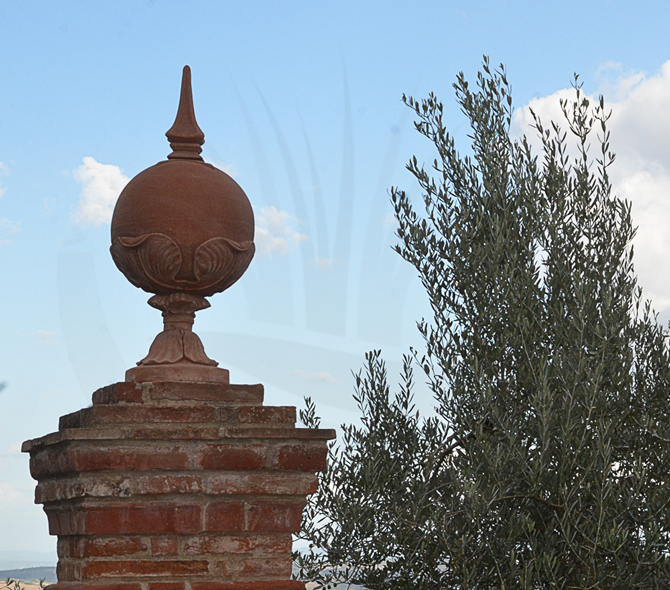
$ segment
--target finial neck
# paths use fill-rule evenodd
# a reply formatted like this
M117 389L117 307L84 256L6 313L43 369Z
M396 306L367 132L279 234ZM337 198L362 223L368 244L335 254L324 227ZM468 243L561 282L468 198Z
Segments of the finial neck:
M173 151L167 159L193 159L202 161L201 153L204 142L204 134L198 125L195 116L191 84L191 71L189 66L184 66L183 73L180 99L178 111L174 124L166 133L168 140Z

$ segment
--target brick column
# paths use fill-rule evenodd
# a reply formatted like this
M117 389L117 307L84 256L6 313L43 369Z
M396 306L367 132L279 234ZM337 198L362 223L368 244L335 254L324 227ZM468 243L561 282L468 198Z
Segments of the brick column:
M120 382L94 392L92 406L60 418L59 431L24 443L22 451L30 453L31 475L37 480L36 503L42 503L48 518L50 534L58 536L58 590L303 590L304 584L291 580L291 534L299 530L306 496L316 490L316 473L326 467L327 441L335 436L334 430L295 428L295 407L262 407L263 386L180 382L140 383Z

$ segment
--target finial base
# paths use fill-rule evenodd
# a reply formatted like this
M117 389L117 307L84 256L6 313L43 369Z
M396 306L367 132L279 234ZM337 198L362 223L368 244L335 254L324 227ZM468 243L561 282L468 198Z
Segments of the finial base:
M229 384L229 370L220 368L185 362L157 365L143 365L132 368L126 371L125 378L125 382L134 382L138 383L147 382L184 382Z
M129 369L126 373L126 382L195 382L229 384L229 370L216 367L219 364L208 357L199 338L192 330L196 310L207 309L210 305L204 297L186 293L174 293L167 295L155 295L149 301L150 305L162 311L165 329L155 337L147 357L137 363L137 367Z
M210 304L204 297L186 293L173 293L168 295L156 295L149 299L149 304L153 307L162 311L164 323L164 330L157 335L150 348L149 354L136 364L144 366L184 363L216 367L219 363L207 357L200 339L192 330L196 311L208 308Z

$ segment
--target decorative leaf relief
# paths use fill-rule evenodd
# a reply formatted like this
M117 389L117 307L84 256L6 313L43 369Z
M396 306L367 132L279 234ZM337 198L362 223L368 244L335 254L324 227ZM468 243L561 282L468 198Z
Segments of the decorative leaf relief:
M155 234L149 234L146 239L138 250L139 257L145 272L155 283L166 287L170 287L179 271L182 261L181 253L178 245L169 236L157 233Z
M182 265L182 255L179 247L171 237L158 233L153 233L138 237L116 237L110 249L113 258L118 267L131 283L149 292L171 292L178 291L196 293L206 296L225 290L241 277L251 261L255 252L255 246L251 240L240 243L220 237L209 239L196 249L193 261L193 271L195 282L175 279Z
M204 290L211 290L212 293L223 290L235 282L245 271L254 255L255 247L253 241L247 241L240 243L220 237L216 237L206 241L197 248L194 257L193 271L200 288Z
M146 357L137 363L139 366L146 365L175 364L185 358L184 351L182 331L164 331L159 333L155 338Z
M207 366L217 366L218 362L211 359L206 355L203 344L197 334L190 331L178 330L162 331L156 336L146 357L137 363L138 366L174 364L185 361Z
M150 291L149 286L144 275L135 250L127 247L121 243L120 238L114 239L110 248L111 255L116 265L123 274L134 286Z
M178 245L168 236L158 233L153 233L138 237L118 237L114 240L110 250L115 263L131 283L152 293L156 286L174 290L174 279L181 266L182 258Z
M185 359L194 363L209 366L218 366L219 363L209 358L205 352L203 344L198 335L193 332L187 331L182 331L183 345L183 354Z

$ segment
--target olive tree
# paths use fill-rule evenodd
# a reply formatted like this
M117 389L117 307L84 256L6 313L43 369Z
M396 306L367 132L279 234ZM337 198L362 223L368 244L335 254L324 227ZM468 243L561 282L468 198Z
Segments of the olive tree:
M414 158L407 165L423 191L420 208L400 189L390 191L397 221L397 252L416 269L432 306L432 317L418 324L426 349L406 356L398 390L392 393L380 352L373 352L356 378L356 397L362 416L360 425L343 427L342 439L330 449L330 463L308 505L302 535L310 549L294 555L302 579L315 581L319 587L353 584L375 589L506 589L667 588L670 581L669 541L670 537L670 363L667 334L642 296L633 271L631 205L612 193L608 172L613 163L604 101L591 102L575 82L575 100L561 103L566 120L546 125L535 116L536 141L510 136L513 107L505 69L492 69L486 59L473 87L461 73L454 84L456 99L470 126L468 155L459 153L443 119L443 106L433 94L424 100L403 97L416 116L415 129L436 147L436 159L428 170ZM421 417L412 402L415 371L428 382L435 400L435 415ZM311 427L319 421L310 402L301 419Z

